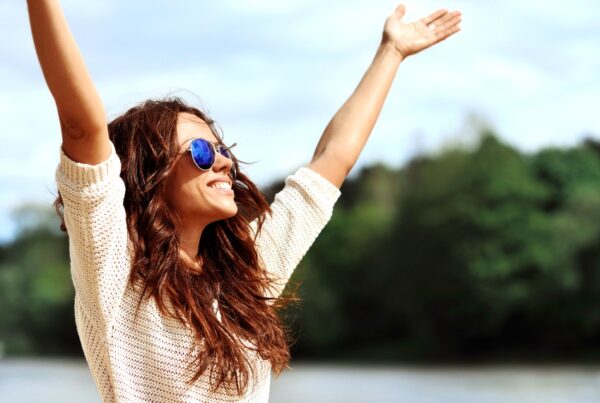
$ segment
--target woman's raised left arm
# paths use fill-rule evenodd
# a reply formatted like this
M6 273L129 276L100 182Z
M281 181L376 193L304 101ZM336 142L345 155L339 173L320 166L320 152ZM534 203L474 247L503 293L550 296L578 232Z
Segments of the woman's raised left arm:
M400 4L386 20L381 41L373 61L355 90L330 121L320 139L308 168L318 173L339 188L358 158L375 124L399 66L404 59L445 39L460 30L461 13L457 11L452 12L442 9L411 23L405 23L401 21L405 11L404 5Z

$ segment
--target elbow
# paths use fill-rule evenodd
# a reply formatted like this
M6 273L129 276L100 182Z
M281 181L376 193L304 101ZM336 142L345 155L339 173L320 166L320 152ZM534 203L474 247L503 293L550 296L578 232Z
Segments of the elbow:
M326 147L314 153L312 160L324 160L329 161L330 164L334 164L342 169L345 169L346 173L350 172L356 162L356 158L341 149L337 149L333 147Z
M335 153L323 153L313 158L308 167L330 181L334 185L339 189L348 175L353 166L353 165L340 155Z
M94 133L97 133L106 129L107 123L104 118L99 116L94 118L83 119L80 117L70 117L64 114L59 111L59 118L63 134L67 135L72 138L81 139L86 137Z

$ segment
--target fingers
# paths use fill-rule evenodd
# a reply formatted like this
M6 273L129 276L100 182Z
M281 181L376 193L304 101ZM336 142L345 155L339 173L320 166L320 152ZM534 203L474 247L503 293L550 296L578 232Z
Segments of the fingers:
M433 30L436 36L447 36L449 30L454 32L454 28L456 28L461 21L461 13L458 11L456 11L451 13L447 13L441 17L429 24L429 28Z
M450 26L455 24L460 21L460 17L461 15L460 11L449 12L446 10L439 10L427 17L420 20L426 24L430 29L437 30L438 26L442 31L446 29Z
M439 29L441 30L435 32L436 38L436 43L440 42L444 40L453 34L459 31L460 31L460 27L457 22L460 22L460 16L458 20L453 22L451 21L446 24L446 28L444 29Z
M449 28L439 34L439 36L436 35L436 43L444 40L450 36L451 35L461 30L459 26L455 26L450 28Z
M439 9L441 10L438 10L428 16L423 18L422 21L426 24L424 25L429 25L429 24L447 13L447 10L443 9Z

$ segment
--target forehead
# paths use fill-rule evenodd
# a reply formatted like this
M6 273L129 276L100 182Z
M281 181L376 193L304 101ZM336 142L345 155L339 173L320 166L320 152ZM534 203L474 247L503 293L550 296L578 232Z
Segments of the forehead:
M197 116L186 112L178 113L177 128L177 133L180 146L185 144L195 138L203 138L212 142L218 142L218 140L215 136L206 122Z

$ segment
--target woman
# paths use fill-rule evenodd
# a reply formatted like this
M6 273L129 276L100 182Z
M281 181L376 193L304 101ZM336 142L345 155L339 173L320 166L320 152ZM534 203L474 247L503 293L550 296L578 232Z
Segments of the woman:
M63 220L62 230L68 231L72 274L75 291L75 319L84 353L104 402L268 401L271 369L278 375L290 359L286 334L276 312L286 298L281 294L291 274L331 216L342 183L356 161L376 121L399 64L405 59L459 31L460 13L439 10L413 23L403 23L404 6L400 4L385 22L382 39L369 69L356 89L327 126L309 163L290 175L270 207L252 181L240 169L238 161L215 129L214 122L204 113L176 98L144 101L106 125L104 108L90 77L57 0L27 0L35 49L47 84L57 105L62 134L59 164L56 171L58 195L55 205Z

